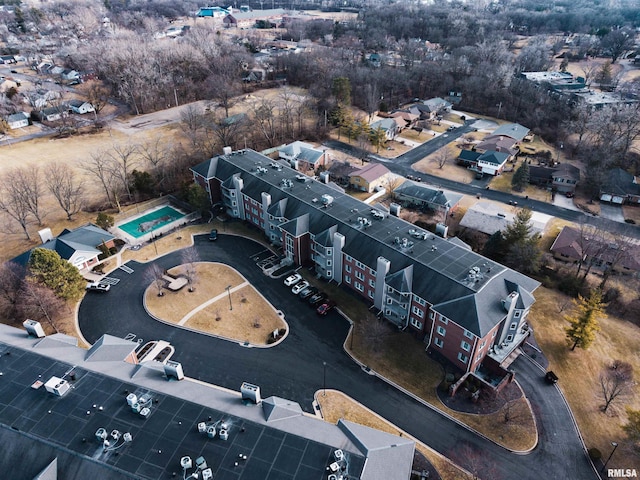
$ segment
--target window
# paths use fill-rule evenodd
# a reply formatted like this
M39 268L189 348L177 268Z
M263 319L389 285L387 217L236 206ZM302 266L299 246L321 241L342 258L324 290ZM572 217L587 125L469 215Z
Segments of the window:
M435 320L436 316L435 312L431 311L429 314L429 318L432 320Z
M364 269L365 267L365 265L358 261L354 262L356 263L356 267L361 268L359 269Z
M274 216L272 215L270 215L268 216L269 220L274 220Z
M327 266L331 266L332 265L332 261L331 260L327 260L326 263Z
M386 303L388 304L392 304L392 300L391 298L387 298Z
M446 317L442 317L441 315L440 319L441 323L445 324L444 325L448 324L448 319Z
M348 255L345 255L345 260L349 262L351 262L352 261L352 257Z
M443 348L444 344L444 342L440 339L436 337L434 339L434 344L440 348Z
M391 311L390 309L386 309L385 311L385 315L391 315Z
M270 230L274 230L274 225L270 225Z
M420 297L414 295L414 299L417 304L423 306L427 305L426 304L426 301Z
M458 360L465 364L467 363L468 359L469 358L465 355L459 352L458 355Z
M387 288L387 292L389 293L393 292L393 291L392 287L388 286Z
M521 314L521 311L520 310L516 310L514 313L514 317L517 318L519 318Z
M484 339L479 348L481 349L485 347L486 343L486 339L485 341Z
M510 325L510 330L515 330L517 327L517 323L515 322Z
M332 248L327 248L326 250L326 254L328 255L332 255Z
M345 265L345 270L348 274L349 273L351 272L351 266L349 265Z
M495 338L497 332L495 330L492 335L492 338Z
M411 325L418 329L422 329L423 324L419 321L413 317L411 317L410 320Z
M364 280L365 277L364 276L361 271L356 270L354 274L356 278L358 278L360 280Z
M368 295L370 298L374 298L374 291L372 290L368 290Z
M511 342L513 339L513 335L511 334L507 336L506 339L507 342Z
M467 330L465 330L464 335L466 337L472 339L473 337L473 333Z
M364 290L364 287L361 283L357 282L354 282L354 285L357 290L361 292L365 291Z
M469 351L470 349L470 344L468 342L464 341L462 341L461 344L462 349L466 350L464 351Z
M371 279L369 279L369 286L371 287L375 287L375 280Z
M412 312L416 315L421 318L423 318L424 314L424 311L415 306L412 307Z
M232 202L232 206L237 206L237 202L235 200L233 201Z
M446 334L446 329L441 326L438 326L437 329L437 333L442 336L444 337Z
M326 273L327 275L331 275L332 271L331 273L331 270L327 270Z
M347 284L351 284L351 277L349 276L345 276L344 279Z
M230 193L231 196L234 197L235 197L235 190L231 190Z

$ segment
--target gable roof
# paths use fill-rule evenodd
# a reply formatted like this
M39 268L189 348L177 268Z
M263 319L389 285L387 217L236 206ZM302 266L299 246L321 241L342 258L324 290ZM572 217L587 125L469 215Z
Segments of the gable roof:
M370 126L371 130L376 130L379 128L385 132L394 129L398 128L400 125L396 118L384 118L372 123ZM402 121L401 119L398 120Z
M508 159L509 155L508 153L492 151L486 151L480 155L477 159L478 162L484 162L492 164L498 166L503 165Z
M72 230L65 229L55 238L35 247L11 260L20 265L26 266L28 264L32 251L37 248L44 248L55 251L65 260L70 260L74 253L79 252L85 252L90 255L98 255L102 252L96 247L115 238L115 236L108 232L93 224L87 224Z
M481 155L481 153L473 150L462 149L459 154L458 158L465 161L472 162L476 162Z
M492 136L507 136L512 138L518 141L522 141L526 137L530 131L530 129L519 124L515 123L507 124L499 126L493 133Z
M369 182L375 181L381 177L390 173L389 169L386 168L383 164L377 163L370 163L364 167L349 174L349 178L354 177L360 177Z
M385 283L392 288L399 292L412 292L413 272L413 265L410 265L405 268L395 273L387 275L385 279Z
M285 154L287 157L291 157L296 160L304 161L311 164L315 164L320 159L324 153L324 151L313 147L313 146L307 143L299 141L296 141L279 149L279 153Z
M605 192L610 194L625 195L631 194L636 195L640 195L640 186L636 181L635 177L626 171L620 168L614 168L609 171L600 189L601 193Z
M493 135L485 138L479 143L474 146L477 151L492 151L508 153L510 155L514 155L518 152L517 148L514 148L516 142L513 138L506 136L499 136Z
M434 205L439 205L448 208L452 208L456 206L463 197L463 195L429 186L425 184L413 182L408 180L404 182L394 190L395 193L411 197L424 202L427 202Z
M444 108L448 108L452 106L451 103L439 97L436 97L423 101L422 106L423 104L427 111L432 112L436 112Z
M85 359L85 361L98 361L102 362L106 361L115 362L122 362L132 353L137 349L138 345L137 343L117 337L105 334L95 342L87 352Z
M289 400L274 396L270 396L262 401L262 407L265 419L268 422L290 418L304 415L303 414L302 409L298 403Z
M26 120L28 121L29 117L23 112L19 112L8 116L7 118L7 122L9 123L18 122Z

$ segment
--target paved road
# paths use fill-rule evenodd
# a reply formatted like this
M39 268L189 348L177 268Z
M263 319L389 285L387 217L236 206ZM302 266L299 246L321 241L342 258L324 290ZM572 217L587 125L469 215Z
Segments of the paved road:
M327 362L326 387L341 390L394 423L444 455L449 455L464 442L495 465L501 479L521 479L556 478L585 480L595 478L575 432L570 426L568 411L553 386L537 391L542 373L523 361L516 362L518 377L540 416L541 442L532 453L524 456L515 455L472 433L461 426L391 387L379 379L364 372L343 351L342 344L348 331L348 323L335 312L321 319L304 303L295 298L281 281L266 277L249 257L265 248L252 241L220 234L218 242L208 242L205 236L197 237L196 244L203 260L213 260L233 265L277 308L283 311L291 328L290 334L282 344L270 349L246 348L236 344L163 324L151 319L143 309L144 271L149 266L133 262L127 264L135 270L132 275L118 269L109 276L122 279L108 294L88 294L80 305L79 316L80 328L86 339L93 344L104 332L122 337L131 332L144 340L165 339L177 348L173 360L181 362L188 376L236 390L244 380L260 385L264 396L275 395L298 401L305 410L310 411L314 392L323 388L323 362ZM173 253L155 261L163 268L171 268L180 262L179 253Z
M510 193L485 189L489 179L475 180L468 184L455 181L422 172L417 172L424 182L448 190L504 203L515 202L519 205L551 216L575 222L583 221L613 233L617 233L634 238L640 238L640 227L623 223L602 217L595 217L576 210L568 209L545 202L531 199L526 199ZM393 159L382 158L376 155L368 155L371 161L383 163L393 173L404 176L417 174L412 165L446 145L457 138L474 129L472 121L468 121L465 125L431 140ZM332 140L324 143L329 147L353 155L357 155L357 148L344 142Z

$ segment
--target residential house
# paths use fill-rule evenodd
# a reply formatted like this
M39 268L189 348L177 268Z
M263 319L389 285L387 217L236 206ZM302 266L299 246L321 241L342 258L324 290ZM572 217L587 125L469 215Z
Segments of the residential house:
M24 112L20 112L10 115L6 119L7 123L10 129L15 129L25 127L29 125L29 115Z
M78 71L71 69L65 69L60 73L61 79L67 82L79 81L80 77L80 73Z
M460 201L463 197L463 195L423 184L407 180L393 190L395 200L410 206L426 208L432 211L441 212L446 216L456 210Z
M376 131L379 129L383 131L387 140L394 140L399 133L404 128L405 122L402 118L394 117L396 118L383 118L372 123L370 127L372 131Z
M401 118L405 123L402 128L409 128L413 127L420 118L419 114L412 113L407 110L397 110L388 115L392 118Z
M534 299L532 292L541 284L534 280L445 239L431 234L393 215L388 215L321 182L309 179L302 187L296 180L297 172L289 167L265 168L272 160L248 148L216 156L192 168L194 181L207 190L211 203L221 203L231 217L243 220L261 230L270 242L281 247L285 262L313 267L319 277L351 289L384 318L401 329L406 329L423 339L427 350L437 352L463 372L463 377L472 375L499 389L513 377L503 367L509 356L529 335L526 318Z
M554 167L529 165L529 184L550 188L553 191L566 194L573 194L580 179L580 169L570 164L565 163L563 164L557 164Z
M19 83L9 78L0 78L0 92L2 93L6 93L10 90L13 89L15 92L19 86Z
M507 162L510 157L508 153L489 151L482 153L476 151L462 149L457 159L457 163L479 173L496 176L501 174Z
M484 201L480 201L467 210L460 222L460 227L469 229L483 233L490 236L494 234L498 231L505 231L508 225L514 222L515 216L513 209L502 204ZM548 224L552 217L532 210L530 223L532 233L543 234Z
M603 237L592 237L592 232L587 233L571 227L565 226L558 235L551 246L550 250L555 258L566 262L591 264L597 268L613 267L616 272L636 275L640 274L640 246L627 239L619 237L614 240Z
M318 149L307 143L299 141L296 141L279 149L278 154L279 158L288 161L294 170L307 171L311 170L315 172L318 168L327 166L329 162L328 157L328 153L324 150Z
M424 119L431 120L435 119L439 115L441 115L451 110L453 104L439 97L435 97L416 104L415 106L421 113L421 118Z
M393 175L383 164L377 163L371 163L362 168L349 174L349 184L352 188L370 193L378 189L387 187L390 179Z
M3 358L2 399L0 414L0 443L4 446L0 461L0 471L11 472L11 478L48 480L125 479L153 480L178 477L206 479L232 477L238 480L254 480L277 476L308 480L326 480L329 472L339 472L334 477L368 480L406 480L411 477L415 440L383 432L345 420L332 424L304 412L297 402L274 396L262 398L259 386L246 383L236 385L240 392L233 392L202 381L188 381L184 375L200 376L198 370L184 371L182 364L164 357L162 362L153 359L158 350L147 350L137 342L105 334L88 349L80 347L76 338L58 333L42 337L39 322L27 321L24 327L36 332L29 335L22 329L0 324L0 349ZM175 347L159 338L157 344L173 351ZM283 468L292 474L282 476Z
M533 140L533 135L529 128L516 123L502 125L495 130L492 134L493 137L498 137L502 136L509 137L515 140L516 144L526 140L527 141Z
M15 56L11 55L1 55L0 58L0 64L16 64L17 62Z
M60 106L54 106L50 107L44 108L36 113L40 119L40 121L47 121L52 122L60 120L68 115L66 110Z
M489 151L508 153L508 161L514 161L519 151L516 141L511 137L491 135L485 138L478 144L474 145L473 150L482 153Z
M226 28L253 28L257 22L266 22L273 25L279 25L286 10L279 8L271 9L251 11L241 12L233 12L227 15L223 19L223 23Z
M607 172L607 176L600 188L600 194L599 199L604 202L609 202L615 204L640 204L640 178L632 175L624 170L619 168L614 168Z
M83 271L89 270L99 262L98 258L102 252L98 247L102 246L108 249L114 247L115 236L93 224L87 224L72 230L65 229L56 237L45 241L40 245L34 248L43 248L56 251L62 258L68 261L82 272ZM11 260L25 267L28 263L33 249L32 249Z
M93 105L89 102L77 99L72 99L67 104L71 111L77 114L81 114L91 113L95 111Z

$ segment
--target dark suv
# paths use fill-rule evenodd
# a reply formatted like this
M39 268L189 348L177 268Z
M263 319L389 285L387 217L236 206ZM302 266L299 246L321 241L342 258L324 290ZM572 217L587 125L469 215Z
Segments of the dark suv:
M218 237L218 234L217 229L212 229L210 232L209 237L209 241L216 241Z

